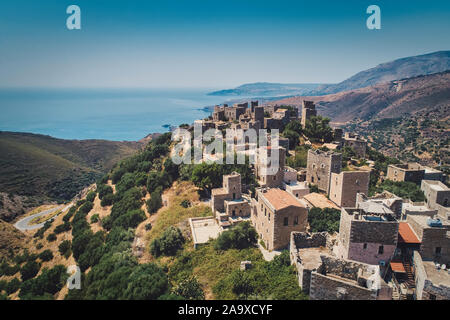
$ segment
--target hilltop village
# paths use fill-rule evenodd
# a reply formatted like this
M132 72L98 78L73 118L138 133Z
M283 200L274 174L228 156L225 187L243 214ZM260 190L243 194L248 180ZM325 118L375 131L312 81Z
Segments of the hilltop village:
M450 212L448 178L442 171L416 163L402 163L375 150L359 135L329 126L330 120L319 116L314 102L304 100L299 108L288 105L259 105L258 101L216 106L210 117L179 126L193 132L195 124L203 130L254 129L280 130L278 144L270 138L268 146L252 146L253 142L245 141L234 152L242 152L247 158L256 152L256 162L237 165L209 163L175 165L169 153L175 148L170 133L152 136L142 150L120 162L108 173L68 203L37 208L12 225L0 220L0 231L7 242L0 247L0 298L7 299L244 299L379 300L450 300ZM71 276L80 287L68 290L66 270L80 269ZM279 153L278 166L273 167L270 159L274 152Z
M278 149L281 167L275 172L270 172L265 161L259 161L253 169L258 186L252 193L242 182L240 173L235 172L223 176L223 186L212 190L210 203L213 217L189 219L195 246L200 245L224 230L243 221L249 221L257 231L261 249L270 253L289 248L291 263L296 267L299 286L311 299L318 300L342 299L385 300L415 299L422 300L450 299L450 190L445 183L448 177L441 171L415 163L389 164L383 180L394 182L410 182L416 184L425 196L424 201L416 202L398 196L386 190L369 196L369 186L374 170L374 162L367 159L367 141L354 134L334 128L329 139L316 139L316 143L311 142L304 134L299 137L308 146L306 168L296 169L286 166L286 157L295 155L288 137L280 137ZM303 101L301 108L272 105L259 106L257 101L232 105L216 106L211 117L200 121L204 130L211 128L222 130L226 128L243 129L282 129L296 121L304 130L310 121L324 121L317 114L314 103L310 101ZM338 211L340 215L338 233L312 232L307 216L313 208L319 208L321 214L326 215L325 209ZM350 159L343 165L343 151L352 150ZM351 165L363 161L365 165Z

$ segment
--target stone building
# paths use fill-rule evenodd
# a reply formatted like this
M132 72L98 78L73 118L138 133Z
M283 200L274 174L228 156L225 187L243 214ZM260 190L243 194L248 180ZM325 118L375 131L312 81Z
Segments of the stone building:
M354 261L340 259L333 256L329 248L330 242L326 233L314 233L310 235L306 233L298 232L291 232L290 253L291 263L296 267L299 284L303 291L308 294L311 300L390 300L392 297L392 290L382 279L379 266L370 265Z
M307 182L306 181L300 182L297 180L297 174L298 174L296 170L286 166L284 168L284 174L283 183L282 185L284 190L291 194L297 198L302 198L306 195L309 194L309 187Z
M372 204L363 209L351 208L342 208L341 214L337 253L340 258L352 260L370 264L374 264L387 265L393 256L397 247L399 223L395 218L392 212L388 209L386 213L382 213L377 210L382 209Z
M439 181L429 180L422 180L421 185L421 189L424 193L426 198L426 202L429 208L439 210L443 212L450 209L450 189L446 185Z
M419 252L414 251L413 261L415 272L415 288L416 286L415 297L418 300L450 300L450 274L447 266L437 265L432 260L423 260Z
M351 147L359 158L365 158L367 145L367 141L360 137L359 135L346 132L342 140L344 146Z
M330 189L329 196L331 200L341 207L356 207L356 197L358 193L368 194L370 174L370 171L343 171L339 173L332 173L331 176Z
M302 103L301 123L303 128L305 128L306 124L306 121L310 119L311 117L316 116L317 116L317 111L315 107L315 105L313 101L307 101L303 100Z
M265 245L268 250L275 250L287 247L290 241L290 235L292 231L306 231L308 211L304 203L285 191L277 188L269 189L257 189L256 198L252 200L253 209L251 218L260 238L264 241Z
M386 178L393 181L398 181L413 182L419 184L424 177L425 171L418 163L410 163L406 164L389 165L388 168Z
M216 188L212 190L211 207L213 214L221 227L227 227L235 222L250 218L251 211L250 200L242 195L241 177L239 173L234 172L229 175L223 175L223 188Z
M255 174L258 182L261 187L280 187L282 184L284 176L284 167L286 159L286 150L281 147L274 147L270 146L268 147L260 147L258 150L256 170ZM277 159L276 153L278 153L278 162L276 161Z
M423 260L430 260L439 263L450 265L450 238L449 234L450 230L450 225L449 221L433 219L425 215L408 215L407 222L417 236L421 243L419 252Z
M342 154L338 153L335 153L331 151L313 150L309 149L307 157L307 172L306 181L311 184L318 186L319 190L324 191L328 194L329 192L331 173L340 173L342 166Z
M400 219L402 214L403 204L403 199L387 191L383 191L383 192L375 195L371 197L367 197L366 194L361 193L357 194L356 201L356 208L365 208L368 206L373 208L378 206L378 211L382 213L386 213L391 212L394 214L396 219Z

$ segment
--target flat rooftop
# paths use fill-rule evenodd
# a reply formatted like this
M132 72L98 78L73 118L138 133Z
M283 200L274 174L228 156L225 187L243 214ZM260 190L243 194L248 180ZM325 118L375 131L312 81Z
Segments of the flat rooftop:
M408 215L408 218L413 220L418 224L424 228L443 228L441 227L432 227L427 224L427 221L430 217L426 215ZM450 224L447 220L441 219L443 227L449 227L450 225Z
M218 237L221 231L219 226L213 217L208 217L204 218L189 218L194 245L199 244L205 243L209 241L209 239L214 239Z
M323 247L315 247L313 248L303 248L298 250L298 256L301 260L301 263L304 267L305 268L310 270L317 269L322 263L320 256L326 254L330 254L330 252L327 248Z
M336 204L323 195L318 193L311 193L304 196L303 199L307 201L311 206L321 208L321 209L328 208L340 209Z
M423 265L425 269L425 271L427 275L427 279L431 281L434 285L440 286L441 285L445 286L450 287L450 275L448 270L444 270L442 269L438 270L436 267L434 262L430 261L423 261Z

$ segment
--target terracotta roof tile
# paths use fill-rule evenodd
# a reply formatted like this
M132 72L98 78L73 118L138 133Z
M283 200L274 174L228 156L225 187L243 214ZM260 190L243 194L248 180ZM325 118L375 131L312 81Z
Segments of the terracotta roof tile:
M398 241L398 242L405 243L416 244L420 244L421 242L417 237L407 222L399 222Z
M272 188L274 189L270 189L262 194L267 201L276 209L274 210L280 210L286 208L290 206L294 206L304 208L305 206L301 203L293 196L287 192L283 190L276 188Z

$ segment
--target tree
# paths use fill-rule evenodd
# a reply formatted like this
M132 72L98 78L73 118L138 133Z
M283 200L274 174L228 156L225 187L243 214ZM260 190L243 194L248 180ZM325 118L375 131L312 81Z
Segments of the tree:
M330 118L324 118L320 116L314 116L306 121L306 125L304 131L305 135L313 141L331 142L333 138L333 129L329 126Z
M153 214L157 212L162 206L162 201L161 192L160 194L161 189L159 187L158 189L152 192L149 199L146 202L147 209L150 214Z
M22 267L20 271L21 275L22 281L25 281L32 278L36 276L40 269L40 264L34 261L29 261Z
M299 133L296 132L292 130L286 130L283 132L283 136L289 140L289 149L293 149L298 145L300 136Z
M173 288L172 293L173 294L183 297L184 299L191 300L204 300L205 296L201 286L196 277L192 276L188 277L186 277L182 280L179 282L177 286Z
M308 220L312 232L321 232L325 231L331 233L338 232L339 230L340 214L340 210L329 208L319 209L321 208L312 208L308 214Z
M164 232L161 237L153 240L150 246L150 251L153 256L157 257L161 255L168 255L166 256L174 255L180 249L181 249L185 241L185 239L182 234L181 230L170 225Z
M204 162L197 165L193 168L191 179L194 184L205 192L209 192L213 188L219 187L222 181L222 169L220 165L216 163L208 164Z
M166 275L161 268L152 263L138 266L129 276L128 285L124 294L125 299L137 300L154 300L166 293L168 289L168 280Z
M216 240L214 247L219 250L225 250L233 248L242 249L250 247L256 245L257 241L257 233L255 229L247 221L241 223L227 231L221 233L219 237Z
M64 256L67 259L70 254L71 250L71 244L70 240L63 240L58 247L60 254Z
M53 254L51 250L48 249L43 251L39 254L39 257L42 261L47 262L45 261L49 261L53 259Z
M252 282L249 276L246 272L240 270L236 270L231 274L232 292L238 296L238 299L247 299L249 295L250 295L254 292L254 288L252 284Z

